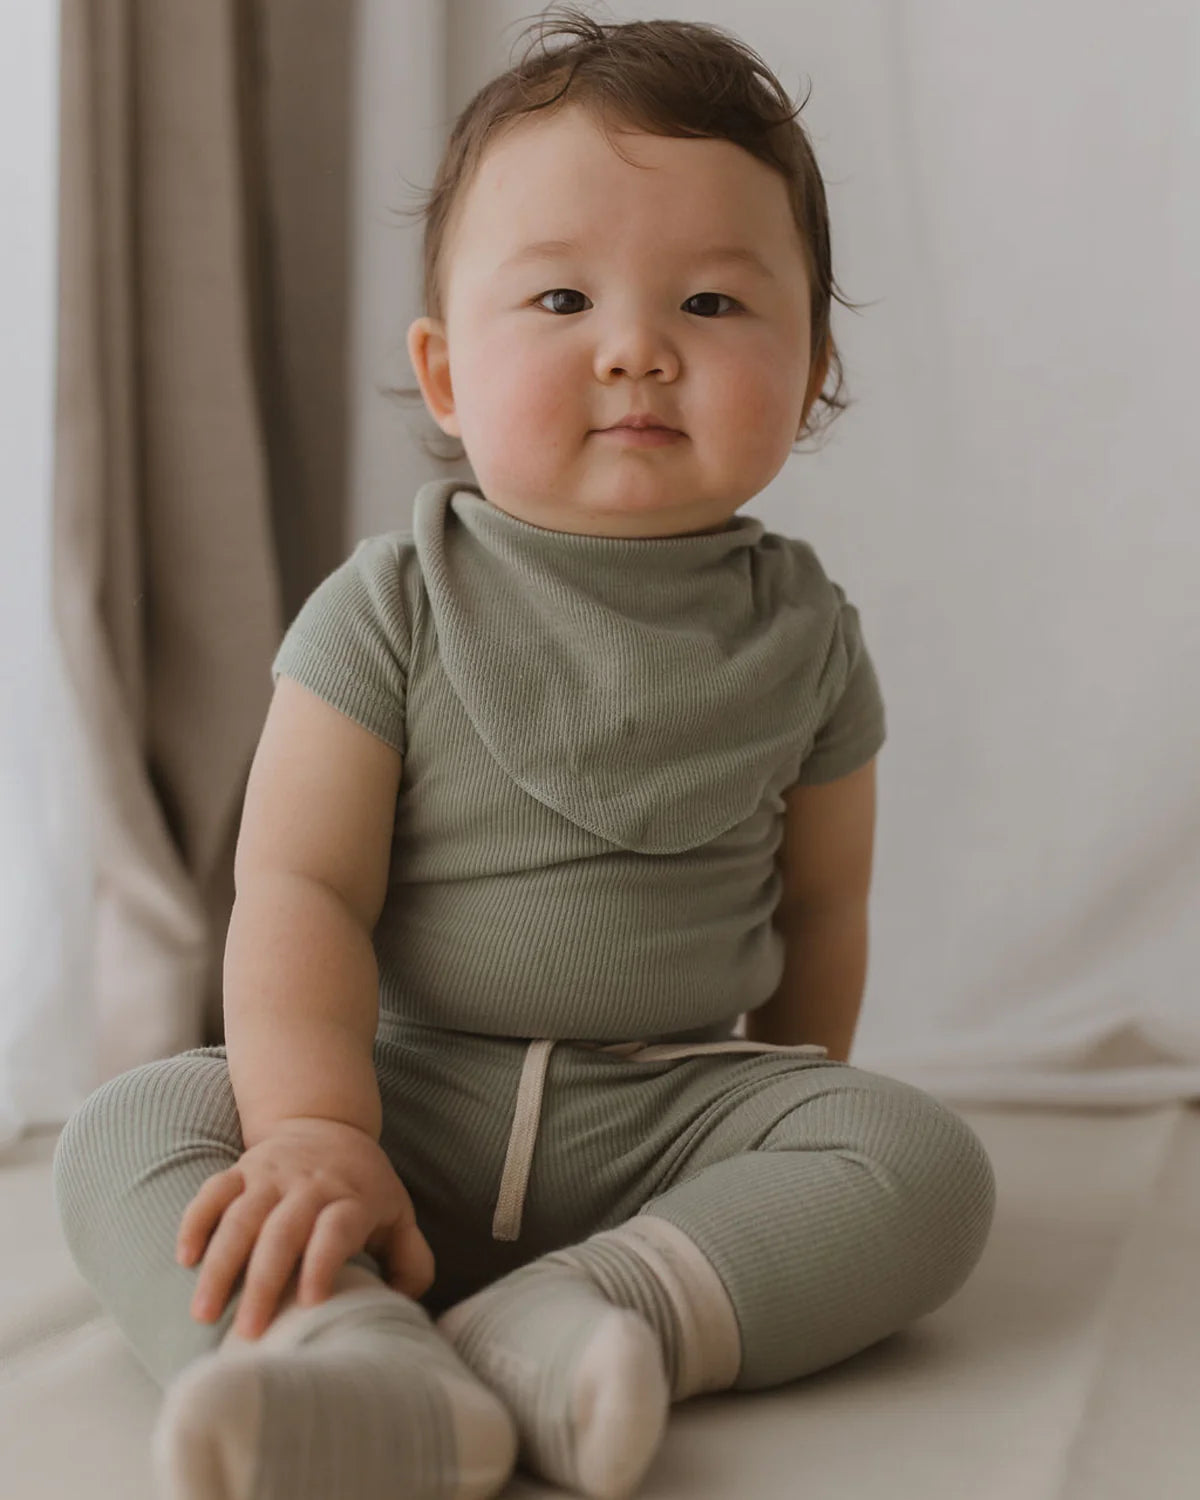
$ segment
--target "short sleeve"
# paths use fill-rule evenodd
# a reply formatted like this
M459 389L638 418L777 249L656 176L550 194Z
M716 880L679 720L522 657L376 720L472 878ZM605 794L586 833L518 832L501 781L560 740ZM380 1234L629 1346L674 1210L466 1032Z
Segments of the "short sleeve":
M839 605L828 669L830 705L797 777L798 784L811 785L825 783L849 774L870 761L887 739L885 708L875 669L862 635L859 611L849 602L840 586L832 584Z
M270 667L273 682L282 674L295 679L404 755L406 751L405 717L411 637L398 537L384 534L361 541L350 557L314 589L289 627Z

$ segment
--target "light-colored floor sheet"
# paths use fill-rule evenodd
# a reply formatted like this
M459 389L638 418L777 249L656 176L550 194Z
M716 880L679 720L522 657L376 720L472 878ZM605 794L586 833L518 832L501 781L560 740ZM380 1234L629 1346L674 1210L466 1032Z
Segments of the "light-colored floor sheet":
M698 1398L675 1409L663 1447L637 1500L1107 1500L1196 1500L1200 1495L1200 1107L1179 1104L1125 1111L1014 1107L971 1108L955 1105L981 1136L997 1171L998 1205L991 1240L972 1278L942 1309L850 1360L776 1391ZM40 1132L0 1155L0 1497L11 1500L155 1500L147 1446L160 1396L74 1268L58 1228L49 1175L56 1132ZM531 1500L565 1493L517 1474L503 1500Z

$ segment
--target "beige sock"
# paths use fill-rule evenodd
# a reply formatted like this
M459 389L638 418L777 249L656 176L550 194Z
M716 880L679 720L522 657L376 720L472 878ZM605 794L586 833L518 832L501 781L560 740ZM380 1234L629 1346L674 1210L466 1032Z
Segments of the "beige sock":
M723 1391L733 1385L741 1366L741 1335L734 1308L717 1272L692 1239L670 1221L648 1213L638 1215L610 1231L602 1232L561 1253L584 1266L614 1304L636 1310L658 1331L671 1381L671 1398L674 1403L699 1394ZM648 1274L638 1274L638 1261Z
M503 1398L516 1419L522 1464L538 1476L600 1500L619 1500L633 1492L653 1458L663 1437L670 1401L668 1384L653 1331L633 1313L614 1308L586 1275L573 1267L546 1264L544 1258L519 1269L446 1311L437 1323L478 1376Z
M152 1439L152 1458L162 1500L391 1500L485 1500L505 1486L516 1461L517 1437L512 1419L502 1403L466 1367L420 1305L385 1285L362 1266L346 1265L335 1279L336 1294L316 1306L301 1307L295 1300L295 1277L272 1323L257 1340L244 1340L230 1328L219 1348L187 1365L166 1390Z
M516 1418L523 1462L537 1474L601 1500L629 1496L640 1482L661 1444L671 1401L731 1386L741 1364L740 1330L720 1277L692 1241L668 1221L644 1215L524 1266L445 1312L437 1323L471 1368L504 1399Z

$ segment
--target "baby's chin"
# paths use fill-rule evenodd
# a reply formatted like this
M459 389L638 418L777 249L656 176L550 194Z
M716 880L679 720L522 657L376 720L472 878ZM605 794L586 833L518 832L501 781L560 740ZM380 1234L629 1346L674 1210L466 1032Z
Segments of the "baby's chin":
M643 484L622 489L616 486L562 490L535 500L528 489L522 496L485 494L493 503L511 515L541 529L614 538L649 538L717 533L728 528L732 507L697 506L693 496L683 502L665 488L657 496Z

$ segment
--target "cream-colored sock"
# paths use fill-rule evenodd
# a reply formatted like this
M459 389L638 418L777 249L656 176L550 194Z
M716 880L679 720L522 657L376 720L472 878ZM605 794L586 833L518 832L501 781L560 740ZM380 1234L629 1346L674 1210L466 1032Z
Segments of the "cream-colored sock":
M613 1303L637 1311L658 1333L670 1379L672 1402L730 1388L739 1373L742 1352L740 1330L731 1300L717 1272L692 1239L670 1221L644 1212L609 1231L602 1232L561 1253L584 1267Z
M503 1398L516 1419L522 1464L539 1476L600 1500L618 1500L632 1493L661 1443L670 1403L669 1389L654 1331L633 1313L613 1307L584 1272L572 1266L547 1264L544 1257L506 1276L443 1313L437 1324L477 1375Z
M383 1500L485 1500L505 1486L517 1459L517 1434L504 1404L472 1374L418 1303L391 1288L360 1266L346 1265L335 1279L336 1294L316 1306L301 1307L295 1300L295 1277L273 1321L257 1340L244 1340L230 1329L219 1348L187 1365L166 1390L152 1439L152 1458L162 1500Z
M522 1461L542 1477L580 1490L598 1500L619 1500L635 1491L661 1444L671 1401L732 1385L741 1363L740 1331L724 1285L693 1241L667 1221L640 1215L627 1223L530 1263L446 1311L437 1323L471 1368L506 1401L517 1421Z

